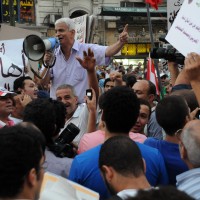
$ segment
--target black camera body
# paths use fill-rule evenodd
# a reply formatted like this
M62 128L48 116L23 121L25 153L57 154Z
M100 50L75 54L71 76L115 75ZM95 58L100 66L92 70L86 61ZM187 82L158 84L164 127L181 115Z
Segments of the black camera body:
M177 49L171 48L172 49L162 48L153 48L153 49L150 54L151 58L155 59L159 59L162 58L169 61L176 62L178 64L183 65L184 63L185 57L180 53L175 50Z
M51 145L50 150L54 153L56 157L62 157L60 158L67 157L72 158L76 155L73 149L73 145L71 143L78 134L80 131L80 130L77 126L72 123L71 123L67 125L67 126L62 132L59 136L60 137L56 138L53 145Z
M169 44L165 38L165 35L164 35L159 38L159 41L161 41L165 43L163 46L164 47L154 48L152 49L150 54L151 58L155 59L159 59L163 58L164 59L172 62L176 62L177 64L184 65L184 63L185 57L174 48L173 47L173 46Z

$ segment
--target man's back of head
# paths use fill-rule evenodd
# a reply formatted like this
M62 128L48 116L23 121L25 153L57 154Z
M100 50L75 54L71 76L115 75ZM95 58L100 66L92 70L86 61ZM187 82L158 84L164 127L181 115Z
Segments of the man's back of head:
M166 97L157 104L156 109L156 118L158 122L158 123L165 131L167 135L174 136L176 131L184 127L185 124L187 120L187 117L189 117L189 109L185 100L180 96L172 95L174 96L170 96Z
M136 196L134 197L130 197L125 200L129 200L163 200L176 200L174 199L181 200L193 200L195 199L188 195L186 193L179 190L176 187L172 186L162 186L160 187L155 189L145 190L139 190Z
M135 142L126 136L115 136L108 139L102 146L100 151L99 160L99 167L102 173L107 186L111 193L114 195L127 189L131 189L135 192L136 189L143 189L150 188L150 185L147 180L145 176L143 159L139 148ZM119 182L120 179L120 184Z
M103 110L102 117L102 121L106 128L107 132L115 134L128 134L131 128L132 128L136 121L139 114L140 103L137 97L132 89L124 86L117 86L106 92L106 93L102 94L99 100L99 105L102 110Z
M58 134L60 130L60 128L64 128L66 110L64 104L55 100L47 99L35 99L26 106L24 112L24 116L23 121L28 122L30 122L37 126L42 132L45 137L47 144L48 145L49 145L53 144L53 140L52 138Z
M108 166L111 167L118 173L122 176L128 177L136 177L136 178L142 175L144 175L144 166L141 153L137 145L133 140L128 137L124 136L116 136L110 138L103 143L101 147L99 159L99 167L104 173L104 166Z
M181 145L180 150L183 160L188 164L189 168L199 168L200 166L200 126L200 121L198 120L192 120L186 124L180 136L181 141L183 145Z
M0 152L1 150L0 159L0 180L1 178L0 187L0 199L4 198L7 199L38 199L39 195L41 184L43 177L44 171L41 167L44 161L45 140L41 132L36 127L29 123L24 123L11 127L5 127L0 130Z

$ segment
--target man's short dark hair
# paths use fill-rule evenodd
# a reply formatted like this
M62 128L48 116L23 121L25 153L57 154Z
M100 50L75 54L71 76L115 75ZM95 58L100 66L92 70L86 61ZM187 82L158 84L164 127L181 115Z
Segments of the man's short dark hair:
M114 136L105 141L101 148L99 158L99 167L101 170L103 165L104 165L112 167L114 170L123 176L130 176L139 177L140 175L144 175L144 166L141 153L136 143L128 137L126 136Z
M137 119L139 114L140 104L138 99L136 95L132 89L125 86L116 86L110 90L100 96L99 103L100 108L103 110L102 119L106 124L107 128L110 133L126 133L128 134L130 130L134 125Z
M122 79L124 79L122 80L126 82L126 86L132 88L133 86L137 81L136 76L133 74L127 74L123 75Z
M44 135L46 139L47 145L53 144L53 142L52 137L53 137L58 134L59 130L59 129L64 127L66 111L66 108L62 102L59 102L55 100L47 99L35 99L26 106L24 110L24 116L23 121L27 122L31 122L35 125L41 130Z
M162 186L158 188L153 188L149 190L139 190L136 196L134 197L129 197L125 199L127 200L162 200L194 200L194 198L193 198L184 192L177 189L176 187L172 186Z
M105 87L107 82L114 82L110 80L112 79L109 78L106 78L104 82L104 89Z
M19 89L23 89L25 84L24 81L27 80L32 80L32 78L28 76L24 77L26 76L24 76L17 78L14 82L13 84L13 88L16 93L18 90Z
M35 127L29 123L26 125L23 123L18 125L10 127L5 127L0 130L0 173L0 198L11 198L15 197L22 191L23 187L25 181L29 171L33 168L35 168L39 180L40 163L41 159L44 154L45 146L45 140L41 132Z
M155 109L156 114L156 118L158 123L164 130L168 135L173 136L177 130L183 128L186 122L186 116L190 115L189 114L189 109L187 105L185 100L180 96L172 95L174 96L169 96L160 101L156 107L156 111Z
M150 118L151 114L151 106L149 102L147 100L143 99L139 99L140 103L140 105L146 105L149 109L149 114L148 118Z

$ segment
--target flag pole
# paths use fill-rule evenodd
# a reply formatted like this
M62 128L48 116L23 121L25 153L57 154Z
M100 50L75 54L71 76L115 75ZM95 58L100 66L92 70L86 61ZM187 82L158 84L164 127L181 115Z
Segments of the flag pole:
M146 3L147 13L148 24L150 37L151 47L152 50L155 46L154 40L153 37L152 25L151 20L149 5L149 3ZM165 97L164 96L163 92L162 87L161 81L160 74L158 67L158 59L155 59L154 62L155 67L157 74L159 88L160 90L161 98Z

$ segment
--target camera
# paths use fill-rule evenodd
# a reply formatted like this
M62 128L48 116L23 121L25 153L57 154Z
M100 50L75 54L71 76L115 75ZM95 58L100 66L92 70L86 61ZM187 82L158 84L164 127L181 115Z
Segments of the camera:
M184 63L185 57L174 48L173 47L173 46L169 44L165 38L165 35L162 35L159 39L159 41L166 43L162 46L164 47L154 48L153 49L150 54L151 58L155 59L159 59L162 58L169 61L176 62L177 64L184 65Z
M180 53L175 50L177 49L171 48L172 49L160 48L153 48L153 49L150 54L151 58L156 59L162 58L169 61L176 62L178 64L183 65L184 63L185 57Z
M59 136L60 137L56 138L53 145L51 145L50 149L54 154L57 157L62 157L60 158L66 157L73 158L75 155L75 153L73 149L73 145L71 143L78 134L80 131L80 130L77 126L72 123L70 123L62 132Z

